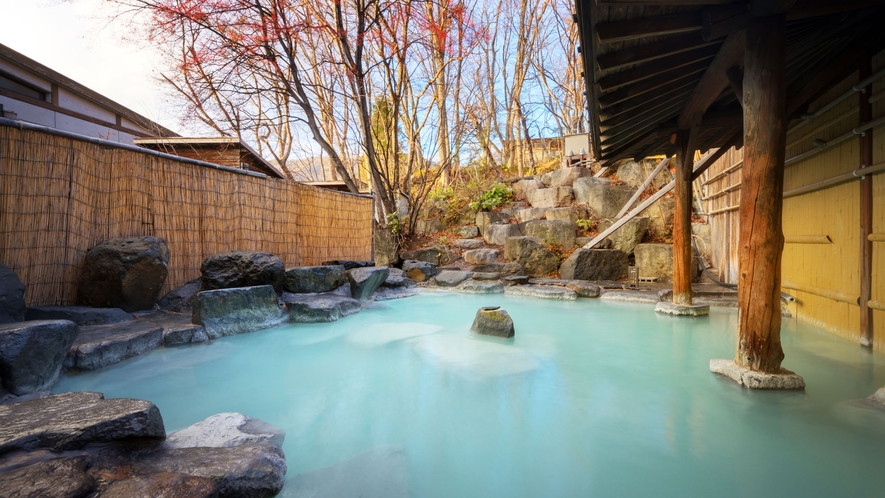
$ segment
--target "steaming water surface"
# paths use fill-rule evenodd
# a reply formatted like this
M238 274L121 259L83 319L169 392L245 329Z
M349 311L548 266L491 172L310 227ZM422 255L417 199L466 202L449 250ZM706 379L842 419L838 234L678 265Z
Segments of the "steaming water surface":
M289 325L187 347L162 349L102 370L65 377L54 391L94 390L111 397L143 398L158 404L169 433L220 412L236 411L268 422L286 430L287 483L280 496L549 497L593 496L878 497L885 493L885 411L872 410L861 400L885 384L885 356L867 352L857 345L791 319L784 320L785 367L805 377L806 392L751 392L709 373L708 361L734 355L736 311L714 308L708 318L679 318L657 315L649 305L606 303L591 299L563 302L514 297L425 293L415 297L378 304L335 323ZM475 336L468 331L479 306L501 305L515 319L516 337L510 340Z

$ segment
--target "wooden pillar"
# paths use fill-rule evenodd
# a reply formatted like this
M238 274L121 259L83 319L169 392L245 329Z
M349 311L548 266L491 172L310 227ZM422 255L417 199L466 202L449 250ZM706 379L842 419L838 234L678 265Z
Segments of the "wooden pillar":
M784 355L780 340L781 310L780 304L781 284L781 262L784 239L782 231L783 188L786 132L786 97L784 73L785 59L785 14L752 19L747 28L744 82L744 158L741 183L739 250L739 283L738 287L739 311L738 341L735 364L754 370L778 374Z
M692 172L694 149L694 142L697 135L697 127L693 127L690 131L680 130L677 134L677 149L675 169L675 202L673 236L673 303L679 305L692 306L691 227L692 193Z
M873 188L871 175L865 175L859 180L860 196L860 296L859 302L860 308L860 345L871 348L873 344L873 318L872 310L868 304L871 299L872 285L872 262L873 244L869 237L873 230ZM860 168L871 166L873 159L873 130L869 129L860 138ZM864 124L872 120L872 107L868 100L872 90L872 84L869 84L860 95L859 112L859 124ZM860 80L866 79L871 73L871 59L867 53L863 58L860 66L859 75Z

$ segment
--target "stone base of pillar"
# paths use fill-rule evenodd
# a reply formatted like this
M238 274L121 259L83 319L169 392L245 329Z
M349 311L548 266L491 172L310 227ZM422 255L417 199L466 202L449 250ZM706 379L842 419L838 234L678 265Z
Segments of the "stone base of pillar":
M791 371L782 368L780 373L774 374L755 371L745 367L739 366L729 359L714 359L709 362L711 372L730 378L739 384L751 389L784 390L805 390L805 382L803 378Z
M704 316L709 315L710 305L680 305L669 302L661 301L656 304L655 312L660 313L678 316Z
M872 395L866 399L875 406L880 409L885 410L885 387L879 389Z

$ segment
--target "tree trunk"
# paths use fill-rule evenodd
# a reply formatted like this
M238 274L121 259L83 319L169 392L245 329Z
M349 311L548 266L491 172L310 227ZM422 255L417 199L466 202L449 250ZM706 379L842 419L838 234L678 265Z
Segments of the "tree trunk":
M753 370L778 374L784 355L780 340L781 311L780 306L781 280L781 262L784 239L782 231L782 216L786 126L786 102L784 73L785 57L785 16L781 14L752 20L747 29L744 82L744 162L741 183L739 251L739 315L738 340L735 363Z

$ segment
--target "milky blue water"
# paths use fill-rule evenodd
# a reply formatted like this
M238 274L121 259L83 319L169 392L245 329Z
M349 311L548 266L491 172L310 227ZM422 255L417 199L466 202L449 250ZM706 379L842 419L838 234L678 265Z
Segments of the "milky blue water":
M359 490L383 489L386 480L406 483L409 496L420 497L669 497L885 497L885 414L858 402L885 384L885 359L843 339L789 319L784 324L785 366L806 378L806 392L752 392L708 372L709 359L734 357L736 311L714 308L708 318L679 318L657 315L649 305L607 303L591 299L563 302L515 297L425 293L413 298L386 302L335 323L289 325L186 347L162 349L102 370L65 377L54 391L90 390L104 392L106 396L148 399L159 405L169 433L220 412L237 411L269 422L286 430L287 486L279 496L296 496L298 476L329 466L345 467L337 476ZM504 306L516 322L516 339L481 338L468 332L477 308L492 305ZM388 458L392 447L401 458Z

